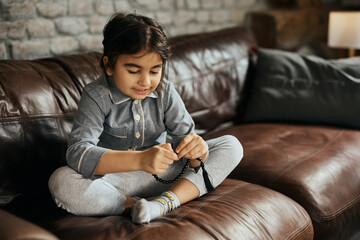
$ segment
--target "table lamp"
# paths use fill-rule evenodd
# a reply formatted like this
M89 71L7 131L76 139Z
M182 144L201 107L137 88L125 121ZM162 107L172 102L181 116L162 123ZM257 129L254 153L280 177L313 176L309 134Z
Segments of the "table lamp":
M330 12L329 17L328 40L328 44L330 47L341 48L349 48L349 57L353 57L355 54L355 49L360 49L360 11L355 12L351 11L347 12Z

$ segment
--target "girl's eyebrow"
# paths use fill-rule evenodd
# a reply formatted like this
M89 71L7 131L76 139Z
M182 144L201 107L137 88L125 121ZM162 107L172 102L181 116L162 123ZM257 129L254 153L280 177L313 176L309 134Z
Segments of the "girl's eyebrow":
M125 67L129 67L142 68L141 66L133 63L125 63L124 65ZM160 63L162 64L158 64L152 67L151 68L151 69L163 67L161 66L164 64Z

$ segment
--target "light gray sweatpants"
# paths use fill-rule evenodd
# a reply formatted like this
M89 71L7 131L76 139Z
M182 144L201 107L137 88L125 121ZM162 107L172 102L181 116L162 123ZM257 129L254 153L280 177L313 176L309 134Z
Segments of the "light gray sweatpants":
M168 190L173 185L157 182L151 174L142 171L114 173L100 176L95 176L91 179L86 178L81 174L66 166L56 170L49 179L49 188L56 204L71 213L84 216L111 215L118 215L123 213L126 200L126 196L146 198L155 197ZM205 168L214 187L218 186L239 163L243 156L243 149L239 141L233 136L228 135L213 139L207 141L209 148L209 155L205 164ZM204 182L201 167L197 174L192 168L189 168L183 176L194 184L200 191L200 196L204 195L207 191ZM184 161L176 161L168 168L166 173L158 176L164 179L173 179L182 169Z

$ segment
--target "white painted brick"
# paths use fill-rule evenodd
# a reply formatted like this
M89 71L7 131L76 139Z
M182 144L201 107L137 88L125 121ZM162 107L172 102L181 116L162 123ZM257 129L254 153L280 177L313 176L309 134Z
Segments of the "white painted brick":
M163 11L159 12L156 12L155 15L156 20L163 25L168 25L172 24L173 17L173 13L168 11Z
M187 7L190 9L199 9L200 5L199 0L186 0Z
M171 36L175 36L185 34L187 31L187 29L185 25L183 25L175 26L177 25L173 26L169 29L169 35Z
M231 15L232 15L232 21L239 23L244 23L245 18L247 11L235 10L234 10Z
M40 15L44 17L52 18L61 16L65 16L67 12L67 5L68 7L67 1L59 0L57 1L52 2L46 1L44 1L36 3L36 7Z
M196 33L203 32L205 28L205 26L201 24L199 24L191 23L187 25L187 28L186 33L191 34Z
M190 22L195 19L195 12L191 11L179 11L174 14L174 21L175 25L184 25Z
M31 19L28 21L27 22L27 30L29 34L30 37L49 37L54 35L55 31L54 22L50 20L37 18L38 19Z
M0 39L6 39L8 35L8 32L10 28L11 22L0 22Z
M209 24L211 25L207 25L205 29L206 32L210 32L219 30L223 28L222 25L218 24Z
M196 14L196 21L200 23L205 23L209 22L210 17L210 13L207 11L197 11Z
M113 1L109 0L103 0L101 1L96 1L95 4L95 8L96 12L102 15L109 15L113 13L114 12Z
M69 15L72 16L82 16L91 15L93 12L93 8L92 1L90 0L68 0L69 2Z
M155 18L155 11L149 11L148 9L144 8L135 8L131 11L128 12L132 13L136 12L138 14L146 16L150 18Z
M61 38L56 38L51 40L50 46L51 52L55 54L56 55L64 54L78 50L79 46L79 43L74 38L70 37L59 37Z
M224 7L227 8L233 8L235 5L235 1L237 0L223 0Z
M89 27L90 33L102 33L104 27L107 22L108 18L109 17L101 16L94 16L90 18L89 23Z
M103 27L113 12L136 12L156 19L168 29L170 36L206 31L212 31L236 24L245 24L246 11L270 9L266 0L0 0L0 47L6 49L8 57L25 58L31 58L58 54L96 50L99 43ZM41 46L40 50L35 50L40 40L44 40L45 47ZM29 50L24 49L29 46ZM61 45L56 46L57 42Z
M100 35L92 35L84 34L80 36L79 35L78 39L80 50L91 51L101 51L102 49L102 36Z
M211 11L210 17L211 15L211 22L216 23L223 23L229 20L230 17L228 11L226 10L216 10L212 12Z
M42 57L46 57L50 55L50 52L48 40L32 40L20 41L16 40L11 42L12 56L15 59L33 59Z
M138 6L139 7L140 7L150 10L157 10L159 5L159 0L137 0L136 2Z
M9 20L13 20L26 19L34 17L36 13L36 10L34 5L33 2L25 1L3 1L2 6L2 10L3 18Z
M236 6L239 8L245 8L243 9L250 8L251 8L257 5L258 0L237 0L236 2Z
M61 33L73 35L78 35L76 34L82 33L88 30L88 26L84 19L80 18L70 17L72 18L64 18L56 19L55 23L58 30Z
M0 42L0 59L6 59L8 58L7 53L6 46L4 42Z
M221 9L222 5L221 7L221 1L219 0L201 0L202 7L205 9Z
M176 0L176 5L177 9L184 9L185 7L185 0Z
M15 39L20 39L24 37L26 32L25 29L26 29L25 22L26 21L23 20L19 21L11 22L9 26L8 33L7 32L8 37Z
M128 1L124 0L118 0L120 1L115 1L114 3L115 7L115 11L118 12L123 12L127 11L132 12L132 8L130 4L129 5Z
M169 10L174 9L174 2L175 4L174 0L159 0L159 5L161 9L165 10Z

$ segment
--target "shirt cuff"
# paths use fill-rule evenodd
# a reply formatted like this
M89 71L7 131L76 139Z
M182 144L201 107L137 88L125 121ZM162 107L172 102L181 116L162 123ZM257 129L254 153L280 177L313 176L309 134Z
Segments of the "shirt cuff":
M92 146L92 147L87 148L83 153L81 157L78 169L79 172L87 178L91 178L94 174L96 168L100 160L103 155L108 149L96 146Z

